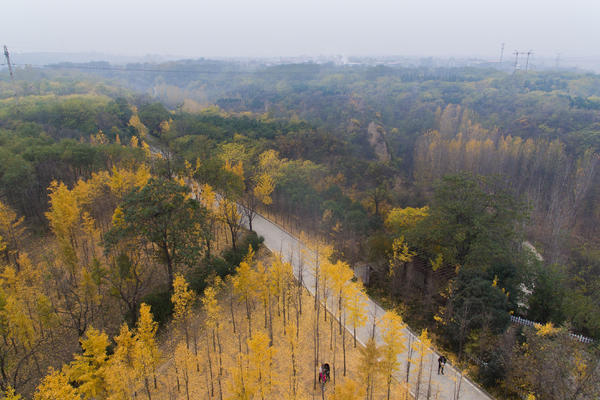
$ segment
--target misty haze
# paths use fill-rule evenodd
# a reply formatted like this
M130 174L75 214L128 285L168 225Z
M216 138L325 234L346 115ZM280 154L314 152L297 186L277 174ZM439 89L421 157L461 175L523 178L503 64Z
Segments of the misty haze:
M0 348L0 398L44 400L127 399L460 400L594 400L600 398L600 54L600 3L592 0L422 1L220 1L22 1L4 3L0 31Z

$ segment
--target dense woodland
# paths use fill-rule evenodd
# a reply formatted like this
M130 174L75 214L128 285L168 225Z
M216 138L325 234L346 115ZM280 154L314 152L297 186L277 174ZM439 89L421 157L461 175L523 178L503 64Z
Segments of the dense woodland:
M191 297L205 298L214 288L220 300L245 301L249 295L233 290L249 246L260 248L260 239L241 228L241 220L263 212L289 229L333 248L326 260L369 271L366 290L415 329L425 329L453 361L499 398L518 398L529 394L541 399L591 399L598 395L598 341L600 337L600 76L563 71L507 74L493 69L323 65L313 64L262 66L202 60L114 69L96 64L17 69L14 82L0 74L0 249L3 269L0 279L0 389L39 399L52 398L51 390L65 388L61 398L129 398L133 395L106 377L122 372L139 396L189 396L188 379L179 366L194 348L174 294L184 278ZM193 325L219 366L198 365L194 379L205 379L200 371L218 374L220 389L208 395L230 398L268 398L264 391L301 397L311 388L263 388L260 379L247 388L253 395L223 390L230 379L245 379L243 366L251 362L252 313L263 316L269 346L293 346L268 327L272 319L285 330L286 316L278 313L281 293L253 294L252 301L205 326ZM222 360L213 331L234 321L246 317L249 333L239 337L239 373L235 372L236 349ZM361 387L365 396L385 395L385 373L375 378L356 371L344 385ZM137 353L155 354L140 346L162 346L178 356L146 359ZM511 313L541 323L534 329L510 324ZM210 313L205 302L190 301L191 314ZM597 340L588 346L569 338L571 331ZM305 322L314 332L319 313ZM277 318L266 314L276 298ZM259 272L263 265L246 261L246 267ZM177 340L187 341L184 349L175 351ZM55 368L36 391L49 366ZM208 390L199 380L193 390ZM127 368L145 371L133 377Z

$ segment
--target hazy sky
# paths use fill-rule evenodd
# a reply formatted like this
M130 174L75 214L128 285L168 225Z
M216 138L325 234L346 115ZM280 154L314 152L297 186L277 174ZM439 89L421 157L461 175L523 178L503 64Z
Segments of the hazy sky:
M0 44L6 44L14 52L46 51L57 52L97 52L126 55L166 54L193 57L230 56L279 56L332 54L357 55L476 55L498 58L501 42L506 43L505 55L517 50L534 50L537 55L594 56L600 55L600 0L284 0L217 0L213 1L153 0L3 0L0 13Z

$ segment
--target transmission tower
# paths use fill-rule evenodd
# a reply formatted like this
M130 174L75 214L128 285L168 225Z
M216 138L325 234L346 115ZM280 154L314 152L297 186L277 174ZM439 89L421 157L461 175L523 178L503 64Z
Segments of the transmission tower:
M12 81L14 81L14 77L12 67L10 60L10 57L8 49L6 45L4 45L4 53L8 67L10 76Z
M515 59L514 68L513 72L516 72L518 65L519 51L515 50L516 51L512 54L515 54Z
M529 57L534 54L532 50L531 50L526 53L527 56L526 61L525 71L527 72L528 70Z
M502 64L503 59L503 55L504 51L505 43L502 43L501 46L500 58L499 63Z

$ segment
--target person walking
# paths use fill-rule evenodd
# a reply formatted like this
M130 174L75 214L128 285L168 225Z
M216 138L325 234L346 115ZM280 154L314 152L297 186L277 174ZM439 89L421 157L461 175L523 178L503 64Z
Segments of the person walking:
M321 385L322 393L322 398L324 398L324 393L325 385L330 379L330 367L328 363L323 363L319 368L319 381Z
M447 361L446 357L444 355L440 355L440 356L438 359L438 375L441 374L443 375L444 373L444 367Z

